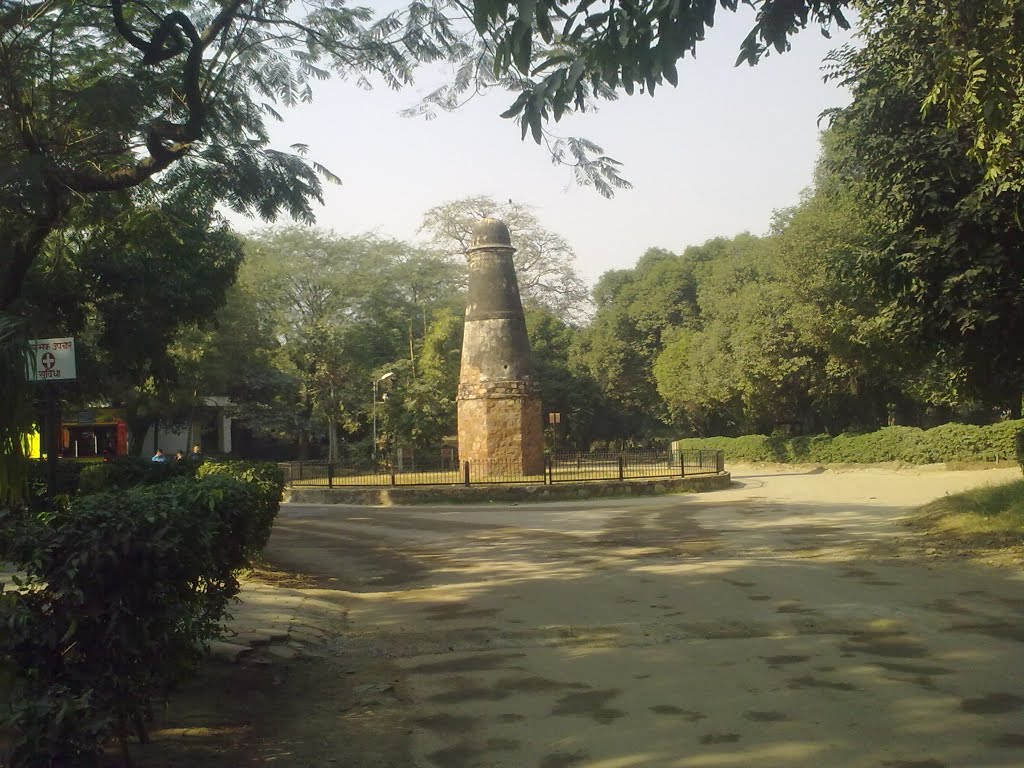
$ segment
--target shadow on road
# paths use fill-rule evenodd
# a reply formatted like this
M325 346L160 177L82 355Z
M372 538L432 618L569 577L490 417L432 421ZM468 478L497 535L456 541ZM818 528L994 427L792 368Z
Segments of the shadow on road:
M343 766L467 768L604 766L658 768L777 766L1000 766L1019 753L1024 681L1016 672L1024 661L1024 610L1017 577L951 561L940 563L923 555L924 544L895 522L902 510L873 504L781 503L756 498L719 501L690 496L585 504L371 509L285 505L266 554L273 566L311 579L316 592L348 607L347 627L315 658L268 673L273 709L259 705L262 694L223 687L228 715L218 724L231 746L222 762L195 765L326 765L330 755Z

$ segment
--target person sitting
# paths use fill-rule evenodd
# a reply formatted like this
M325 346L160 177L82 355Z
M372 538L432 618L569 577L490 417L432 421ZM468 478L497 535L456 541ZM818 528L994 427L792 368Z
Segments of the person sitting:
M185 459L185 455L182 450L178 450L176 453L174 458L175 462L180 462Z
M157 448L155 453L150 460L153 462L166 462L167 458L165 455L163 449Z
M195 444L192 448L189 458L193 460L203 460L203 454L201 448L199 444Z

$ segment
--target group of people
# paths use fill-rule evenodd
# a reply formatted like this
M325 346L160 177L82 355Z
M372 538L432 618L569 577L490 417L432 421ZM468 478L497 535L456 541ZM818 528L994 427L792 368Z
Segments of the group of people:
M192 446L191 452L187 457L182 450L178 450L173 457L174 462L183 461L187 458L190 460L201 460L203 456L201 448L198 444ZM154 455L152 456L151 461L156 462L167 462L170 460L163 450L164 449L157 448Z

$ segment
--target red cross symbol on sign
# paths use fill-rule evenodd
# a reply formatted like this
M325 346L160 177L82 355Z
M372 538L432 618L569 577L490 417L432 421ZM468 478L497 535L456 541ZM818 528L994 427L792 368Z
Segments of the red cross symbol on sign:
M50 352L45 352L41 357L41 364L44 370L48 371L54 369L56 361L54 354Z

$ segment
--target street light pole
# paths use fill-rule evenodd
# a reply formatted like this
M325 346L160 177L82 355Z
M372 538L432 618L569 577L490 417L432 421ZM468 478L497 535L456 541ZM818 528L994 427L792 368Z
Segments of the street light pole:
M372 450L373 468L376 469L377 465L377 417L376 408L378 397L378 385L390 379L395 375L392 370L373 380L372 425L372 429L373 433L372 438Z

